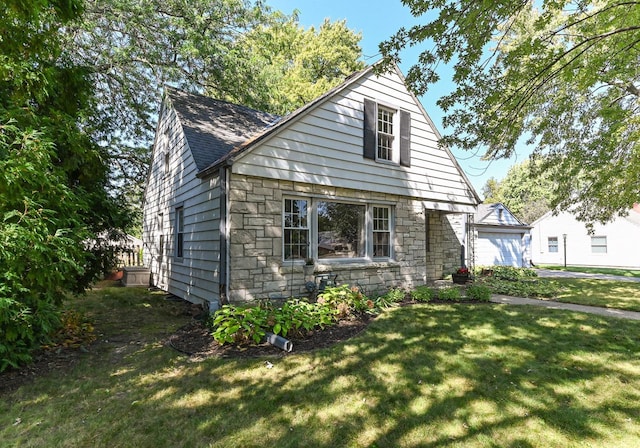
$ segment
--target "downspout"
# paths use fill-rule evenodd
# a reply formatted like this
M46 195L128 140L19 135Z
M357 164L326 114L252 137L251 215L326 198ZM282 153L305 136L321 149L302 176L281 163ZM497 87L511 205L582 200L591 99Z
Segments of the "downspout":
M219 284L219 293L221 305L228 304L229 288L229 255L228 251L229 243L229 222L228 224L229 193L228 166L224 165L219 168L220 188L220 222L219 226L220 236L220 261Z

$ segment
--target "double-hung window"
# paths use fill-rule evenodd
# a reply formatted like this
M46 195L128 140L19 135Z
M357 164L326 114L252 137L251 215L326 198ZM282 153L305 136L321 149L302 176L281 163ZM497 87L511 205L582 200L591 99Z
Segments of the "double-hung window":
M385 107L380 106L378 107L377 128L377 160L396 161L397 159L397 149L395 149L394 122L395 111Z
M175 209L175 256L178 258L182 258L184 254L184 207L179 207Z
M390 207L383 207L373 206L373 257L390 257Z
M377 204L357 203L311 198L300 199L286 198L284 202L283 219L283 260L291 260L312 258L320 260L391 258L393 253L391 247L393 224L391 207Z
M308 215L309 207L309 202L304 199L285 199L284 204L284 260L305 259L309 257L309 219Z
M411 113L388 104L380 104L373 100L364 98L364 107L363 157L378 162L395 164L406 167L411 167Z

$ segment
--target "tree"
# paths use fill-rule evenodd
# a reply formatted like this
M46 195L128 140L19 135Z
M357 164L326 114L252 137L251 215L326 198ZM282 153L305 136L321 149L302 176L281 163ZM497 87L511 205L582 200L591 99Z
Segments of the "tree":
M442 142L468 149L486 148L486 158L508 157L520 138L535 146L534 156L539 173L556 167L562 175L554 186L551 207L573 212L579 219L589 222L610 220L619 214L625 214L640 197L640 151L638 144L640 133L639 84L640 2L623 0L567 0L536 2L529 0L496 0L491 2L472 0L404 0L416 17L437 8L438 16L429 23L400 30L380 47L386 61L398 60L400 51L408 45L435 42L432 48L422 52L417 62L408 72L407 79L416 94L424 94L432 83L438 80L437 68L440 63L453 63L455 90L437 101L445 112L444 124L453 130Z
M233 94L225 95L231 100L261 110L277 114L286 114L307 103L334 87L355 71L363 69L366 65L359 59L362 54L359 44L362 36L348 29L345 21L330 22L327 18L318 29L312 27L305 29L300 26L295 15L264 25L259 26L239 39L236 44L238 54L237 60L247 60L241 65L246 69L242 76L246 81L236 87ZM208 89L209 95L221 97L226 93L220 89Z
M500 184L498 180L491 176L486 182L483 187L482 192L484 199L484 203L491 203L502 202L502 199L499 193L499 188Z
M351 69L360 67L360 36L347 29L343 22L323 24L318 31L301 29L295 16L291 17L272 11L261 3L238 0L89 0L82 22L67 28L67 48L71 57L83 65L92 67L100 113L94 117L96 137L107 149L113 166L112 175L117 184L124 188L132 198L140 197L144 185L163 86L168 84L270 112L285 113L297 108L319 91L341 82Z
M42 0L35 2L8 0L0 5L0 145L0 287L0 371L28 360L31 349L38 346L56 325L58 308L65 293L82 291L94 277L100 265L98 256L86 250L86 242L104 230L122 227L126 222L113 198L107 194L107 172L102 151L90 138L86 118L93 110L92 92L87 69L73 64L62 55L59 30L81 12L81 2L73 0Z
M539 175L532 175L536 168L528 161L510 167L503 181L499 182L492 178L488 180L483 191L490 192L491 196L485 196L485 203L500 202L507 206L514 215L524 223L531 223L550 210L551 194L554 188L556 176L549 172Z

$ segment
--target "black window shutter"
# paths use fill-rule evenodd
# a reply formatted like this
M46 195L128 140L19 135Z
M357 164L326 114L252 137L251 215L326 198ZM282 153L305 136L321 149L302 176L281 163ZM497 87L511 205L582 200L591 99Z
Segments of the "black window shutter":
M375 160L376 156L376 136L377 106L375 101L364 98L364 128L363 151L363 158Z
M407 167L411 167L410 139L411 135L411 114L407 111L401 110L400 113L400 165Z

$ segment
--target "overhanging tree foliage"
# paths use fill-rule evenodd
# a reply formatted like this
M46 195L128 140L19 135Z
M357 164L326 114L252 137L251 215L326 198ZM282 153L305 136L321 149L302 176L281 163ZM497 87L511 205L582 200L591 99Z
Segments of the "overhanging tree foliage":
M554 188L556 174L547 172L535 177L531 176L532 166L531 162L525 161L510 168L504 178L499 182L492 178L488 180L483 190L485 194L485 203L500 202L507 206L514 215L523 222L530 224L550 210L551 194Z
M93 98L86 68L77 66L64 58L61 51L59 29L79 14L81 6L79 1L46 1L28 2L9 0L0 5L0 183L0 371L29 359L30 350L38 345L57 324L57 308L66 293L82 291L94 277L101 264L97 255L86 250L86 242L106 229L121 228L126 221L113 199L107 193L107 168L104 163L104 154L89 136L87 116L93 111Z
M428 46L408 73L407 79L416 94L424 94L432 83L438 80L437 68L440 63L453 63L455 91L440 98L438 103L446 113L443 123L453 131L443 139L443 143L469 149L486 148L486 158L508 157L522 138L535 147L534 157L540 173L554 166L562 175L557 178L552 197L551 207L573 211L579 219L589 222L609 220L619 214L626 214L632 204L640 199L640 108L639 72L640 52L640 2L620 0L559 0L538 2L529 0L403 0L415 16L437 10L437 18L426 24L400 30L380 47L387 62L398 59L400 51L406 46L422 43Z
M144 184L163 86L167 84L278 114L289 112L313 98L318 92L341 82L347 74L361 67L359 37L341 22L324 24L317 30L305 30L298 24L296 16L290 17L271 10L259 1L231 0L89 0L81 22L67 28L67 50L71 58L86 66L92 67L99 109L94 118L96 138L108 151L112 166L112 176L133 198L140 195Z

